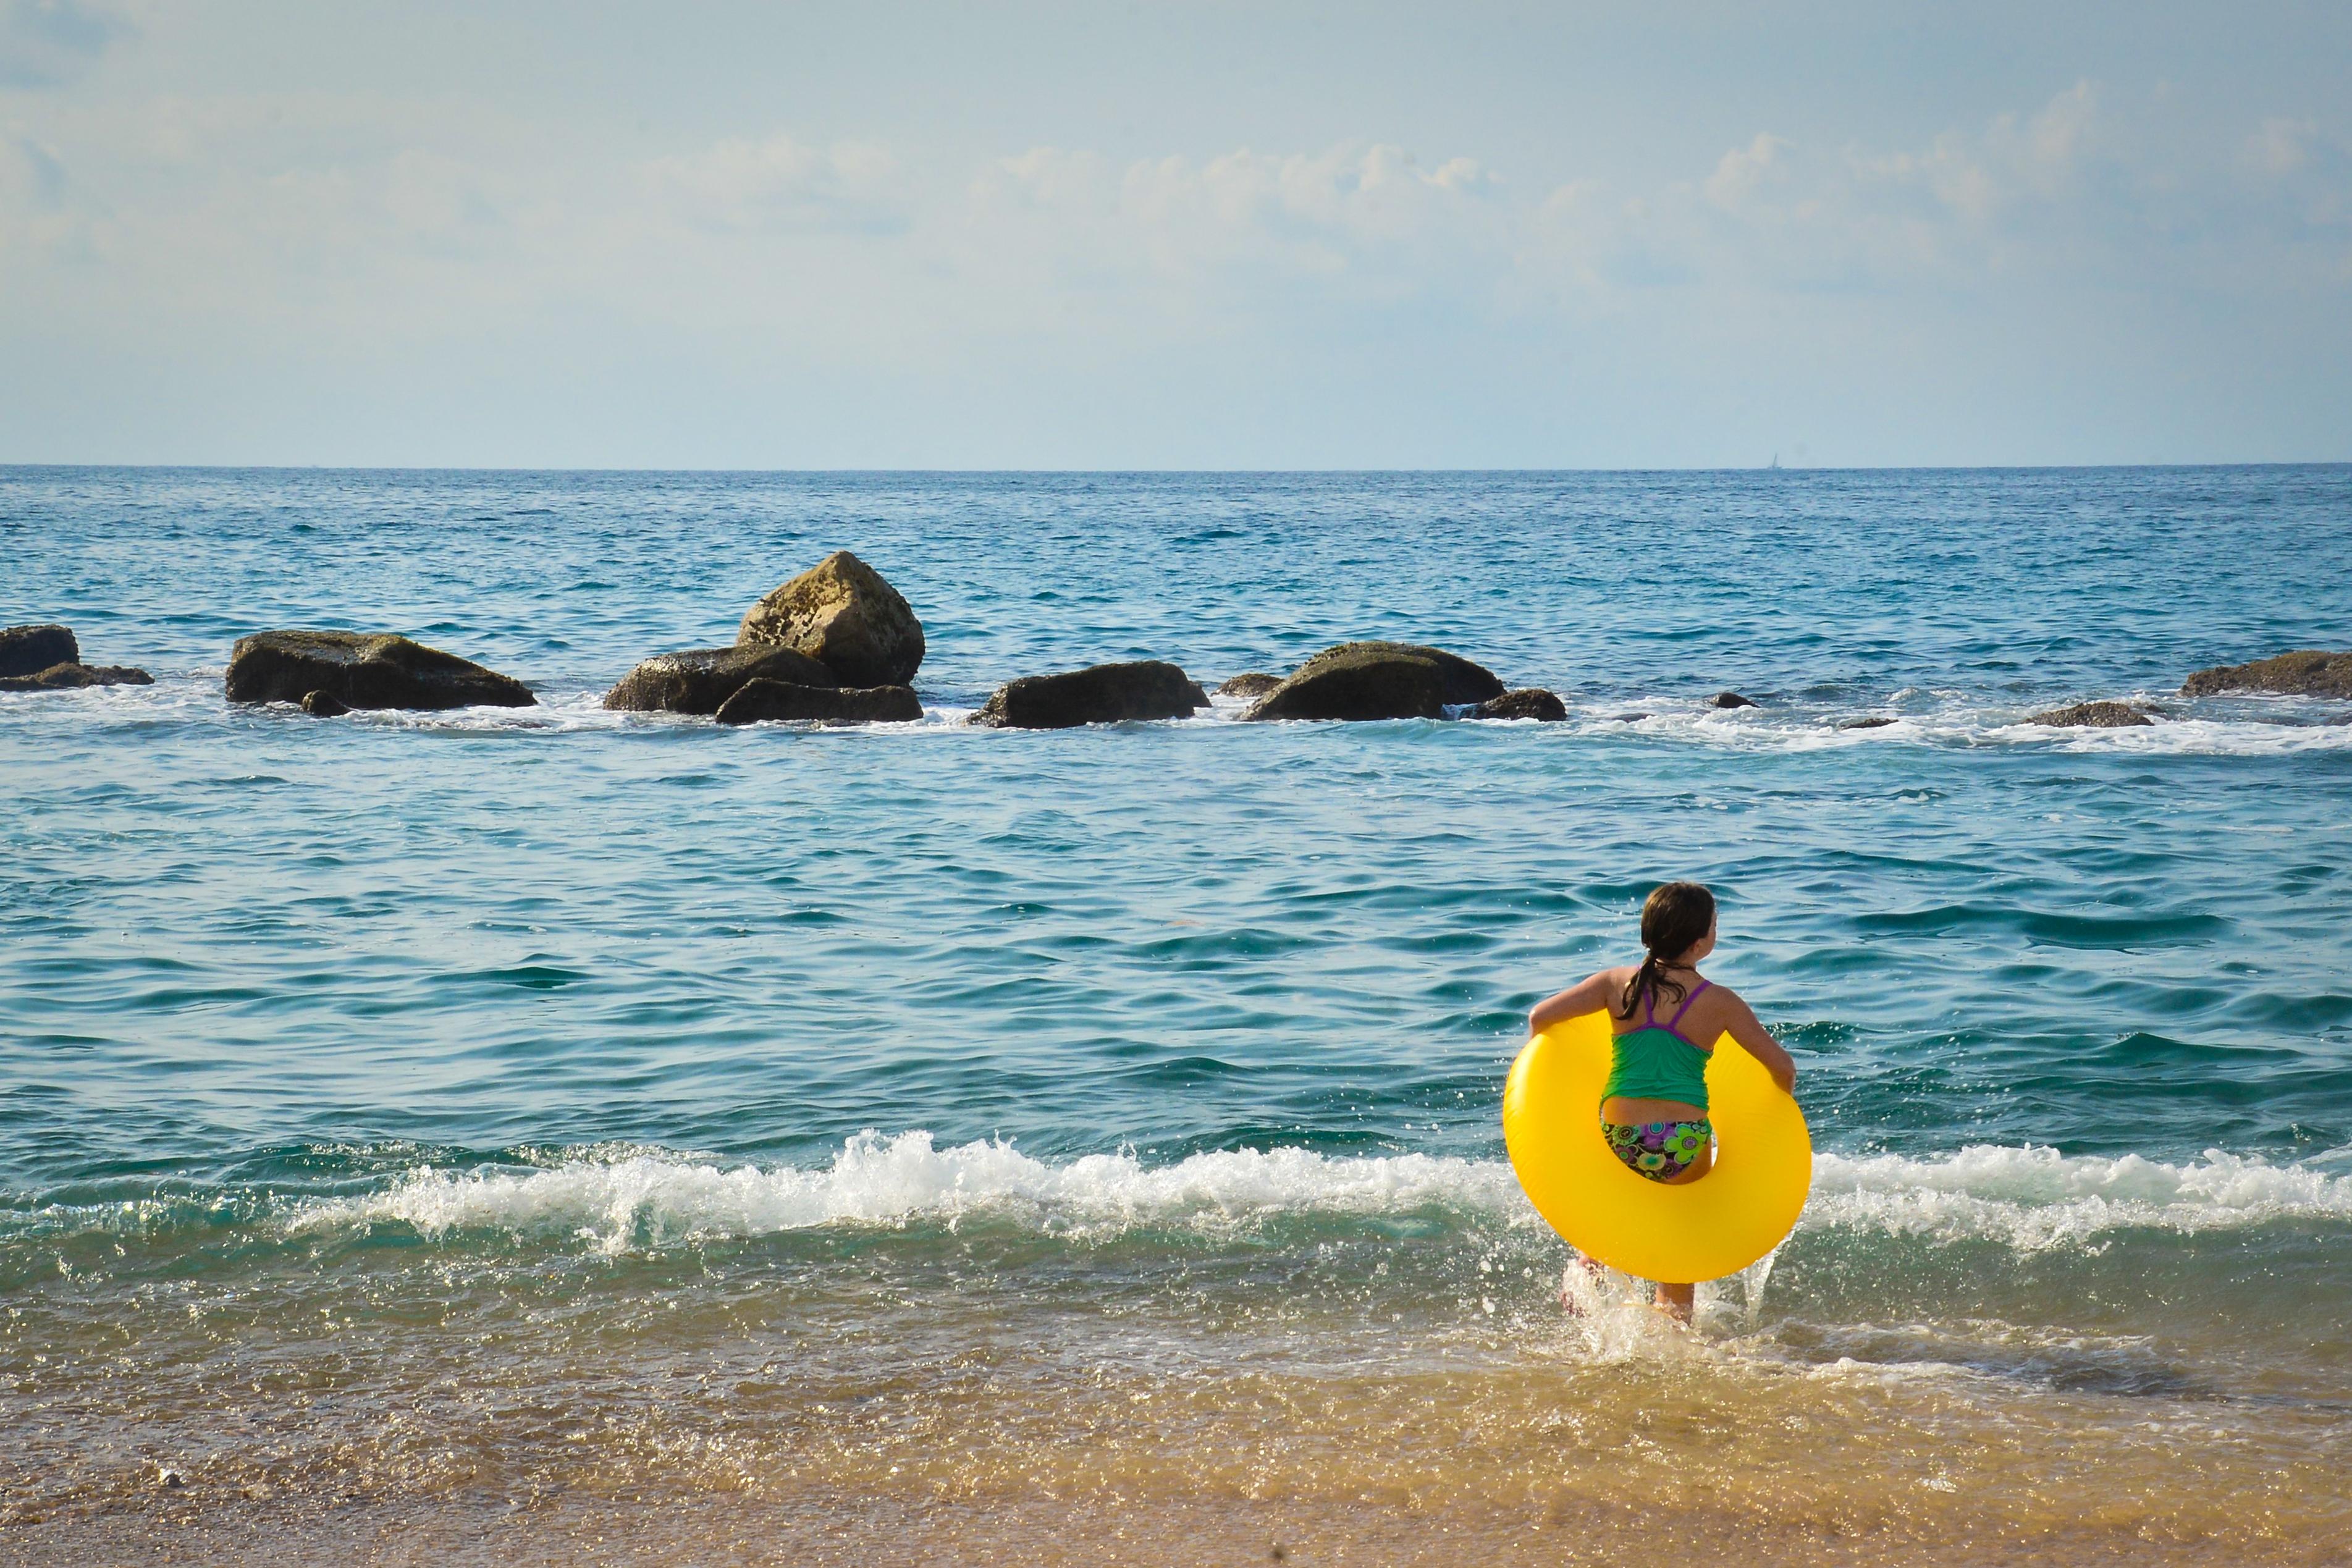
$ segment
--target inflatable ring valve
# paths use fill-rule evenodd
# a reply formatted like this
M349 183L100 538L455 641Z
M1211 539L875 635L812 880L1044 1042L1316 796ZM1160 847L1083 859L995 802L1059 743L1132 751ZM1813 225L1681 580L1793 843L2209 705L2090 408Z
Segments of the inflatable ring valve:
M1599 1107L1612 1062L1612 1032L1606 1014L1597 1012L1557 1024L1529 1040L1513 1066L1505 1090L1502 1119L1509 1159L1527 1195L1539 1214L1572 1247L1605 1265L1645 1280L1685 1283L1733 1275L1767 1255L1790 1232L1801 1210L1811 1181L1811 1146L1802 1111L1758 1060L1726 1034L1717 1041L1705 1071L1717 1153L1709 1173L1688 1184L1668 1185L1635 1174L1611 1152L1599 1131Z

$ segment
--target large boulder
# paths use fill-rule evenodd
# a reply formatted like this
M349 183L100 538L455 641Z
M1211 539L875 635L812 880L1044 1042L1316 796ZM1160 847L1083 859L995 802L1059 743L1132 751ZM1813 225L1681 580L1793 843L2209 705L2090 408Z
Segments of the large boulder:
M1443 679L1443 701L1447 704L1473 704L1503 696L1507 689L1505 682L1484 666L1435 647L1375 640L1340 644L1314 655L1293 673L1292 681L1326 668L1356 665L1383 657L1411 657L1428 660L1439 668Z
M1146 721L1189 717L1195 709L1210 705L1207 694L1174 663L1149 660L1100 665L1069 672L1017 679L999 688L969 722L982 726L1039 729L1055 729L1126 721Z
M60 624L13 626L0 629L0 678L29 677L59 665L79 665L79 650L73 632Z
M718 723L734 725L776 721L834 723L902 722L919 721L924 716L921 703L910 687L898 685L863 689L797 684L771 679L756 679L744 683L716 712Z
M1531 688L1509 690L1472 709L1468 716L1474 719L1500 720L1527 720L1549 722L1564 721L1568 716L1564 703L1556 694L1547 689Z
M1364 721L1443 717L1449 697L1449 673L1444 665L1405 645L1358 642L1317 656L1243 714L1244 721L1311 720ZM1496 681L1495 690L1475 700L1502 696L1501 682Z
M224 682L228 700L237 703L300 702L313 692L322 693L352 709L446 710L471 706L530 707L537 700L520 681L451 654L395 635L338 631L278 630L247 636L235 645Z
M745 615L739 629L739 644L782 646L818 660L830 668L840 683L857 689L909 684L925 654L922 626L906 600L885 580L850 552L836 552L765 596Z
M751 680L762 679L815 688L839 687L842 683L827 667L804 655L777 645L737 645L727 647L695 649L657 656L639 663L604 696L603 706L609 710L712 715Z
M68 689L115 684L151 685L153 679L146 671L130 667L90 667L77 662L54 665L30 675L0 678L0 692Z
M2028 723L2057 727L2086 727L2107 728L2149 726L2155 721L2144 712L2123 702L2108 700L2094 700L2032 715L2026 720Z
M2328 652L2321 650L2297 650L2246 664L2203 668L2190 675L2181 689L2184 695L2198 696L2241 690L2344 699L2352 699L2352 652Z

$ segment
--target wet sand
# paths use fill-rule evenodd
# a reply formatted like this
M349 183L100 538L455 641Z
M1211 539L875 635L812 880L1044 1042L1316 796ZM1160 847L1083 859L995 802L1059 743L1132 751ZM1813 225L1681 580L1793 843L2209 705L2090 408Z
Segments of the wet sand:
M2069 1525L2026 1529L1968 1504L1904 1515L1762 1521L1737 1510L1648 1511L1570 1499L1479 1509L1414 1509L1389 1501L1105 1495L958 1500L830 1491L763 1498L655 1495L518 1499L471 1493L433 1500L319 1501L211 1498L191 1489L0 1531L0 1563L32 1565L100 1563L368 1565L636 1563L952 1564L957 1563L1215 1565L1267 1563L1304 1565L1593 1563L1706 1557L1731 1563L1841 1565L1897 1562L1927 1565L2317 1564L2343 1562L2341 1536L2285 1538L2252 1526L2216 1535L2181 1533L2160 1515L2117 1510Z

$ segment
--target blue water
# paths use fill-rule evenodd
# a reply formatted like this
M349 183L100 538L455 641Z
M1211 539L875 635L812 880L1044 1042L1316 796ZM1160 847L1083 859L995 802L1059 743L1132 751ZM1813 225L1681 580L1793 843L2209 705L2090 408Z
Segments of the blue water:
M1986 1140L2177 1159L2213 1146L2292 1157L2352 1143L2352 737L2324 703L2166 700L2191 668L2352 638L2352 469L2259 468L1992 473L1210 477L613 475L11 469L0 482L5 619L66 619L92 658L151 668L154 689L0 699L5 790L1 1170L15 1184L238 1160L290 1143L404 1139L465 1150L623 1139L798 1161L866 1128L1012 1137L1035 1153L1299 1145L1493 1154L1496 1090L1528 1005L1594 965L1622 960L1646 886L1692 875L1725 896L1724 978L1799 1051L1823 1146L1924 1152ZM949 721L1008 677L1117 658L1165 657L1212 680L1360 635L1433 640L1570 700L1571 725L1141 726L1046 735L971 732ZM930 649L918 684L939 721L909 732L729 733L703 722L608 721L593 699L639 657L720 640L765 589L838 545L883 569L923 615ZM276 625L399 629L522 676L547 705L533 714L321 723L225 705L217 678L235 637ZM2038 732L2008 726L2039 706L2142 693L2189 720L2157 731ZM1729 687L1761 710L1702 717L1696 700ZM1838 732L1837 720L1884 712L1906 725Z
M2177 694L2196 668L2352 639L2352 468L1999 472L1231 476L550 474L0 469L0 622L65 620L91 661L144 666L154 686L0 698L0 1287L31 1314L0 1330L0 1372L192 1442L253 1365L309 1365L305 1321L375 1334L388 1384L341 1410L353 1434L498 1341L542 1390L584 1365L552 1323L626 1299L597 1355L668 1356L672 1309L782 1290L853 1344L946 1340L966 1293L1087 1365L1179 1342L1198 1365L1265 1366L1273 1322L1378 1357L1411 1342L1488 1357L1556 1333L1559 1250L1502 1166L1497 1098L1532 1002L1634 949L1639 901L1660 879L1704 879L1724 900L1714 979L1736 986L1796 1056L1821 1159L1813 1205L1772 1273L1748 1281L1748 1352L1818 1365L1934 1363L2000 1386L2212 1403L2217 1389L2323 1413L2281 1465L2351 1453L2352 1019L2352 704ZM925 621L922 724L824 731L604 712L597 698L638 658L717 641L775 584L845 546L888 576ZM1209 682L1368 636L1439 643L1567 700L1570 722L1237 725L1233 702L1188 721L1026 734L960 724L1002 679L1109 659L1168 658ZM324 720L225 703L220 673L238 635L278 626L401 631L527 679L540 708ZM33 1357L182 1302L228 1326L157 1354L186 1376L94 1391ZM2026 715L2090 697L2141 700L2163 717L2145 730L2051 731ZM106 1443L68 1421L53 1461L69 1469ZM660 1410L656 1374L606 1397Z

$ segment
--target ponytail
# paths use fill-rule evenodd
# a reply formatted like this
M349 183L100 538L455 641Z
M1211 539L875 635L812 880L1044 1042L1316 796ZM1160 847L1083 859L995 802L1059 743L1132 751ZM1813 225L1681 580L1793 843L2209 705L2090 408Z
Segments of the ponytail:
M1706 887L1692 882L1671 882L1656 888L1645 901L1640 928L1646 956L1629 983L1617 1012L1629 1019L1645 994L1678 1003L1685 999L1687 988L1667 973L1667 966L1708 935L1716 921L1716 900Z

